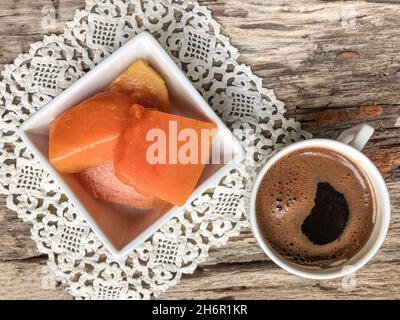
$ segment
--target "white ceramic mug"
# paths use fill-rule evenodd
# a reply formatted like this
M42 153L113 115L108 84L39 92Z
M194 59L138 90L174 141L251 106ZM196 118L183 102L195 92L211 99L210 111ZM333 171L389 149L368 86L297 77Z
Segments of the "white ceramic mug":
M256 179L252 191L250 201L250 219L252 230L259 244L268 257L278 265L289 272L305 278L318 279L331 279L345 276L356 271L369 261L374 255L384 241L389 226L390 218L390 198L383 177L375 166L361 151L373 133L374 129L367 124L363 124L343 131L339 136L337 141L328 139L312 139L295 143L284 148L270 158L261 170ZM292 262L279 255L272 247L261 233L257 222L256 213L256 202L257 192L264 176L268 175L268 171L276 161L289 154L298 150L310 147L318 147L331 150L343 155L356 164L364 172L370 183L374 196L376 204L376 210L374 218L374 226L369 239L360 251L343 265L325 268L321 268L304 266Z

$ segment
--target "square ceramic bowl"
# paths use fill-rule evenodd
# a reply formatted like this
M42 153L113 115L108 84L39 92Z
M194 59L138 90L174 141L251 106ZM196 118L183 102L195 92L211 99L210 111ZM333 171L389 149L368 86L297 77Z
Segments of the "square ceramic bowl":
M148 61L151 65L165 80L170 95L171 113L178 114L201 120L208 120L214 122L218 127L218 133L212 146L212 154L226 158L223 164L207 164L196 188L188 200L187 204L207 189L213 186L239 162L244 158L244 150L228 129L201 96L186 77L160 45L149 33L143 32L131 40L44 107L37 112L22 124L19 130L19 134L36 158L40 160L43 166L55 179L78 211L82 214L93 230L99 237L108 250L117 258L121 259L151 236L165 223L184 208L169 205L156 209L141 210L125 206L109 204L94 198L80 185L73 175L60 173L48 162L48 154L49 125L51 121L70 108L93 95L105 89L108 84L136 60L141 59Z

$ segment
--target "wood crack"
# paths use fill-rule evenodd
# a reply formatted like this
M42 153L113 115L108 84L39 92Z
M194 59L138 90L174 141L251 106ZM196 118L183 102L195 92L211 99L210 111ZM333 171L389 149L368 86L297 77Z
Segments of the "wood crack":
M47 261L48 257L48 255L46 254L39 254L35 256L26 257L22 258L5 259L1 259L0 262L1 263L10 263L14 262L31 263L36 263L44 261Z

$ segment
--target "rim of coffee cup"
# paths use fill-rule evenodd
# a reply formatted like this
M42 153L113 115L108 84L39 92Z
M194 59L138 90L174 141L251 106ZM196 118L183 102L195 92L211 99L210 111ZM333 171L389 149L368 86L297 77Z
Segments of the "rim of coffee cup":
M292 144L281 149L268 159L258 174L253 185L250 197L250 222L251 228L256 239L263 251L272 261L285 270L300 277L319 280L332 279L345 276L355 272L365 265L376 253L384 241L389 227L391 211L390 206L390 199L387 187L382 176L379 171L369 158L361 152L351 146L335 140L317 138L301 141ZM374 227L369 238L362 248L351 258L346 263L336 266L325 268L303 266L290 261L278 254L261 234L257 221L256 214L256 199L258 190L262 180L274 163L283 157L293 152L308 147L324 148L335 151L345 156L355 163L364 173L369 181L374 193L376 211Z

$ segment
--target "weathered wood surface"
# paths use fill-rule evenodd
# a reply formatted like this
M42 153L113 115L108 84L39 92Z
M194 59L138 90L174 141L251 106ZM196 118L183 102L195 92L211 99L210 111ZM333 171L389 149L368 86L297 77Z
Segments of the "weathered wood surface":
M369 264L356 274L356 287L349 286L341 279L330 281L316 281L300 279L278 268L262 254L249 230L244 230L240 235L222 247L213 249L208 260L200 266L193 275L184 276L179 284L159 297L163 299L228 298L271 299L319 298L323 299L400 298L400 169L400 40L400 5L357 1L273 0L248 1L234 0L200 1L207 6L222 25L222 29L241 53L240 61L251 66L254 72L264 78L264 82L275 90L279 98L286 102L289 114L302 122L304 127L318 137L335 137L343 129L365 120L376 128L376 132L365 151L383 173L390 190L392 205L392 219L388 236L382 248ZM42 269L47 258L38 253L29 235L29 226L21 222L4 204L4 198L0 198L0 298L71 298L61 286L52 290L43 288ZM30 43L40 39L48 32L61 32L64 24L73 17L75 10L84 6L82 0L53 1L0 0L0 66L12 62L18 53L28 51ZM41 30L42 6L50 3L57 8L57 24L54 30Z

